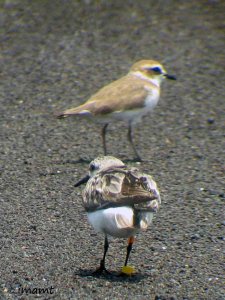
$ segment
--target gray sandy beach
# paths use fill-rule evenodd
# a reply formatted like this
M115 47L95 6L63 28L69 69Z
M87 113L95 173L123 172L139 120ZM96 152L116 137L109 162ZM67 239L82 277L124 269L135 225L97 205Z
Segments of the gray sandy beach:
M101 0L65 1L48 1L9 0L0 2L0 77L0 278L0 299L90 299L191 300L196 299L221 300L225 298L224 279L224 231L225 227L224 206L225 195L224 186L224 114L225 110L224 69L225 56L224 51L224 14L225 6L223 1L162 1L107 1ZM85 211L82 206L81 188L74 188L74 184L87 172L89 162L103 152L99 125L79 118L56 119L55 113L82 103L104 85L126 74L132 64L141 59L154 59L162 62L169 73L177 76L177 81L163 81L160 101L153 113L146 116L134 129L134 140L137 148L144 161L140 163L133 161L133 153L127 141L127 127L125 123L112 124L107 135L107 143L110 154L154 177L161 191L162 205L151 226L146 232L137 235L130 260L137 272L136 276L122 278L114 275L96 277L90 275L99 264L103 251L104 236L96 233L88 223ZM108 269L119 273L125 258L127 241L123 239L112 239L106 261Z

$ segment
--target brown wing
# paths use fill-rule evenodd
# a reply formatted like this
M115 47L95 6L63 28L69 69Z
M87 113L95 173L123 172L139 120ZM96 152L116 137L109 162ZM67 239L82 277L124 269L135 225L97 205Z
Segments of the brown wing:
M149 93L149 89L145 89L144 85L151 85L151 83L147 82L143 84L143 80L140 79L131 75L127 75L113 82L106 86L101 89L95 94L85 103L77 107L66 110L58 115L58 117L65 117L71 115L75 115L79 114L86 115L91 115L95 116L100 115L105 115L110 113L115 112L133 109L142 108L144 105L143 99L145 99Z
M129 75L127 75L113 82L105 87L101 89L88 100L87 105L93 104L92 113L95 115L102 114L106 114L117 111L121 111L133 109L142 108L144 105L143 99L145 99L150 91L144 88L143 80L139 79L136 77ZM150 84L146 82L146 85Z
M84 191L83 196L84 205L87 210L92 210L97 208L101 208L111 206L120 206L125 205L134 207L138 209L155 209L156 206L154 200L160 205L160 198L158 190L156 184L149 175L143 174L133 169L127 170L109 170L103 173L97 175L90 179Z

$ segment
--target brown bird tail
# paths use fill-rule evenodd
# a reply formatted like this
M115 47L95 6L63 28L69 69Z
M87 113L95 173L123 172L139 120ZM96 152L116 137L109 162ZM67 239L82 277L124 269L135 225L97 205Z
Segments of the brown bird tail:
M59 118L63 118L74 115L90 115L91 113L91 111L89 109L89 105L84 104L74 108L68 109L62 112L58 113L56 113L56 117Z

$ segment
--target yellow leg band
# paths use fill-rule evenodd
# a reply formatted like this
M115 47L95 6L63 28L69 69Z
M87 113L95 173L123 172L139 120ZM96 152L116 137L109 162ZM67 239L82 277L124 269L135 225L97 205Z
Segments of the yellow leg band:
M127 275L131 275L135 274L135 268L131 266L123 266L122 269L122 273Z

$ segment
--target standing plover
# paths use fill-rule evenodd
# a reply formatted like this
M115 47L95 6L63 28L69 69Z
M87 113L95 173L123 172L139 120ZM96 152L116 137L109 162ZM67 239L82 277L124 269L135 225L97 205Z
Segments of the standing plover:
M111 156L100 156L91 162L89 166L89 174L75 184L75 187L87 182L86 186L82 194L83 200L83 204L88 216L88 220L97 232L101 232L105 235L104 254L99 268L94 272L100 274L104 271L108 272L105 267L105 258L109 245L107 236L122 238L128 238L127 253L124 266L121 273L130 274L134 273L134 269L127 266L128 259L132 248L135 234L140 230L146 230L150 224L154 215L157 211L161 202L159 191L155 182L151 176L138 171L138 169L126 166L121 160Z
M108 125L111 121L120 120L128 122L128 139L136 156L137 161L141 159L134 145L132 137L132 125L140 120L142 116L153 110L153 108L157 105L160 95L160 84L164 78L175 80L175 76L169 75L164 68L159 62L152 60L142 60L135 63L130 69L127 75L105 86L96 93L85 103L77 107L66 110L56 115L60 118L75 115L90 117L104 124L102 130L102 135L104 154L107 155L106 140L105 138Z

